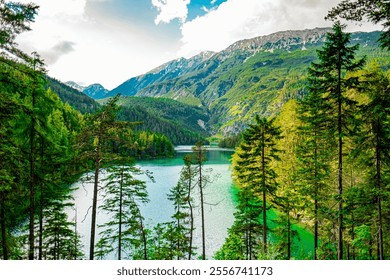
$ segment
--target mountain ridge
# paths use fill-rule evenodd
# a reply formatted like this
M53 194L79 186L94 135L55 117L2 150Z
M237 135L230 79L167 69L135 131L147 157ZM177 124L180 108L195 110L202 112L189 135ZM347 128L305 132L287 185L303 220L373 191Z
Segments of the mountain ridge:
M64 83L64 84L81 92L94 99L99 99L106 98L108 93L109 93L109 90L105 89L101 84L97 83L92 84L88 86L82 86L73 81L68 81Z
M165 63L151 70L144 74L129 79L108 92L107 96L113 96L119 93L125 96L133 96L137 95L144 96L151 96L156 94L147 94L145 89L160 82L167 82L166 86L171 88L170 84L180 78L192 72L193 73L208 67L216 68L218 64L233 56L238 52L247 58L260 51L267 51L272 52L276 50L283 50L290 51L298 49L304 50L311 47L317 47L323 44L325 40L327 32L331 31L331 28L316 28L312 29L280 31L272 34L254 37L250 39L246 39L235 42L220 52L204 52L189 58L179 58ZM355 34L363 32L355 32ZM161 97L161 94L156 95Z
M254 114L269 116L277 113L285 102L292 98L300 98L306 93L305 84L305 78L308 68L317 58L316 50L324 44L327 32L332 30L329 28L316 28L312 29L282 31L239 41L232 44L220 52L204 52L190 58L179 58L163 64L142 75L130 78L105 95L109 97L119 93L124 96L155 97L161 97L176 100L189 105L201 107L211 115L206 127L210 127L212 134L220 134L227 135L239 133L252 118ZM359 43L361 47L358 52L358 56L367 55L370 59L388 57L388 55L379 49L377 41L381 32L355 32L351 34L352 44Z

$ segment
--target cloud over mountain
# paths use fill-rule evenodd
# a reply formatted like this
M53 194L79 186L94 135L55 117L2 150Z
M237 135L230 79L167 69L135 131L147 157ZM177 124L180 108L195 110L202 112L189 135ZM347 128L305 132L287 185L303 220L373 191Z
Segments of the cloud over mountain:
M72 52L76 50L74 48L75 44L74 42L66 41L60 41L50 49L46 51L41 51L41 54L47 64L50 65L55 64L59 59L62 56Z
M186 7L190 4L190 0L152 0L152 5L158 9L159 13L155 20L155 24L165 23L169 23L171 21L175 19L179 19L183 22L186 20L188 12L188 7Z

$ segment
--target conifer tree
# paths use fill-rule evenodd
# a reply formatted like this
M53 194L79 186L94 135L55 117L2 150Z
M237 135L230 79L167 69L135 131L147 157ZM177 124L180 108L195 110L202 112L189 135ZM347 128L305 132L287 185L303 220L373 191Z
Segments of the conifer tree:
M239 147L236 151L233 168L234 176L240 187L249 189L253 192L254 196L260 197L262 201L262 231L263 253L267 253L267 206L267 196L274 195L277 185L275 180L276 174L271 167L271 161L279 159L278 154L279 150L275 147L277 139L280 139L280 132L279 128L274 126L274 120L269 121L256 115L254 124L249 125L249 128L244 131L241 143Z
M389 77L381 70L379 64L372 64L369 69L365 70L359 78L362 84L360 91L368 95L369 99L368 103L361 106L362 123L366 124L362 127L362 132L358 138L357 136L358 146L357 152L362 160L368 171L369 176L367 184L374 193L374 199L376 207L376 227L374 231L377 233L378 247L378 259L384 260L384 226L382 209L383 207L383 201L386 196L387 186L389 182L385 175L388 172L390 164L390 127L389 123L390 107L390 94L389 96L390 81Z
M263 230L261 222L262 207L262 203L258 196L253 193L253 189L244 186L239 192L238 199L239 197L239 203L237 207L237 210L234 215L235 217L235 222L230 231L241 238L243 241L244 247L243 251L246 260L251 260L256 259L257 256L261 247L260 237Z
M343 0L335 7L331 9L326 17L326 19L334 20L338 18L345 19L349 21L356 21L360 22L367 19L375 24L382 23L384 30L381 35L380 40L381 46L384 48L390 49L390 5L389 1L383 0Z
M0 0L0 43L1 57L13 58L17 58L24 62L28 62L32 59L17 47L16 38L19 34L31 30L29 25L33 22L38 10L38 5L31 3L25 4L12 1L11 2L3 0Z
M299 192L297 186L298 179L296 175L298 168L298 161L296 153L297 147L302 140L302 135L298 132L298 128L301 123L297 115L296 111L298 104L296 100L290 100L284 104L279 115L275 118L275 124L280 127L282 137L277 142L277 149L281 151L280 160L274 161L274 168L277 175L277 180L278 186L275 197L273 199L272 203L277 206L277 209L280 214L276 222L276 228L274 232L275 239L278 239L278 247L280 255L287 259L292 258L292 250L294 237L297 237L297 233L293 228L293 224L297 219L302 210L302 204L307 199L302 197Z
M329 119L330 125L334 126L335 130L330 126L329 134L334 134L337 141L337 146L338 168L337 166L338 196L338 259L343 259L343 232L344 224L343 220L344 216L343 201L343 142L345 137L349 131L347 130L353 123L354 111L352 110L355 103L345 95L346 90L357 86L357 79L346 75L348 72L355 71L363 67L366 59L355 60L355 53L359 47L358 45L350 46L350 34L342 32L344 27L339 22L335 22L332 32L327 34L327 39L323 48L317 51L319 62L313 63L309 69L309 76L312 91L318 91L329 105L329 110L325 112Z
M87 119L87 123L83 130L80 134L75 148L78 152L78 156L82 163L83 162L91 163L94 169L93 182L92 216L90 242L90 252L89 257L92 261L94 257L96 226L97 204L100 173L105 164L113 163L117 157L109 145L115 140L119 141L119 139L117 131L121 128L128 127L130 124L126 122L120 122L116 120L118 109L117 102L119 95L109 100L101 110Z
M23 4L15 2L5 2L4 0L0 0L0 55L1 63L5 66L5 70L12 72L19 67L13 60L17 60L29 64L34 60L31 57L27 55L18 48L15 41L17 36L23 32L30 30L29 24L32 23L37 12L37 6L33 4ZM20 108L21 104L14 96L15 92L6 91L0 90L0 96L2 103L0 107L1 117L0 121L4 124L9 124L10 118L13 114L6 113L16 108ZM5 217L0 217L2 229L2 246L5 260L8 256L6 245L6 240ZM33 228L33 224L31 221L30 230L30 258L33 258L33 239L34 233ZM0 164L0 172L3 178L9 183L12 177L6 174L3 164ZM5 207L4 203L5 195L0 189L0 216ZM30 74L35 74L30 68L20 67L23 69ZM7 128L0 126L0 133L6 132ZM2 82L6 82L5 80L10 78L2 75ZM11 86L9 89L13 87L13 83L7 86ZM1 157L0 159L2 163L5 162ZM33 182L30 186L31 191L32 190ZM6 145L1 145L2 148L7 146ZM33 204L31 210L35 209ZM0 157L2 153L0 151ZM30 220L32 215L30 214Z
M193 242L194 220L194 212L192 192L194 187L195 175L196 175L194 167L192 165L192 159L193 155L189 154L183 157L184 165L181 171L179 180L176 186L172 188L167 198L172 201L174 205L175 212L172 217L176 223L175 233L176 243L177 259L184 259L186 252L188 261L193 257Z
M204 207L205 203L204 198L204 189L207 184L208 180L207 176L205 174L203 166L205 161L207 160L206 153L206 149L201 141L200 141L195 144L192 149L193 153L192 159L196 169L196 183L199 191L200 197L201 216L202 238L202 259L205 260L206 258L206 248L205 227L205 222Z
M313 220L314 228L314 259L318 259L319 234L319 225L321 218L321 208L325 207L327 199L327 195L330 191L330 187L327 183L330 175L330 169L332 138L328 136L327 132L330 128L329 127L328 117L326 113L330 108L323 98L323 94L310 86L308 95L300 102L297 111L301 124L298 129L301 139L296 148L296 152L298 160L297 179L299 194L306 198L302 206L305 211Z
M115 250L118 260L122 260L122 253L126 252L128 258L134 255L134 248L141 247L143 243L142 238L142 226L140 222L143 218L140 211L140 206L148 201L148 196L145 181L136 178L145 172L136 167L122 163L121 165L115 165L107 168L108 175L104 180L106 183L103 188L103 201L101 209L109 213L111 217L108 222L101 226L103 230L100 235L106 244L111 244L110 249L106 250L107 254Z
M65 207L73 207L72 203L68 202L69 197L66 196L51 202L45 209L43 213L43 234L42 232L43 240L43 254L42 258L49 260L72 260L80 258L84 255L83 254L80 249L81 244L79 235L73 230L75 223L68 220L68 216L65 212Z

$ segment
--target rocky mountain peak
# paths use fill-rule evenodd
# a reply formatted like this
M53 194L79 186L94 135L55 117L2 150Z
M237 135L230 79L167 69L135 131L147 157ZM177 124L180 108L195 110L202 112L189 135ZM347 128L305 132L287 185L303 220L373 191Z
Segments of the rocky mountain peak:
M68 81L63 84L65 84L72 88L73 88L81 92L84 92L82 91L86 88L85 87L80 85L75 82L71 81Z
M325 41L326 35L332 28L316 28L314 29L298 30L294 30L282 31L270 34L271 35L260 36L250 39L241 40L233 44L223 51L225 53L230 53L234 52L238 50L241 51L256 52L262 50L287 49L285 50L295 49L298 47L302 48L306 45L312 45L321 44Z

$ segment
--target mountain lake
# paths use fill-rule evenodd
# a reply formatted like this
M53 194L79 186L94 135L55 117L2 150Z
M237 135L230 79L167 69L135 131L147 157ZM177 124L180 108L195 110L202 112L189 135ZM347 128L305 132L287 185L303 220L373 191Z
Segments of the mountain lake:
M227 235L227 230L233 224L237 190L234 186L231 176L230 161L234 150L215 148L207 148L207 160L204 166L212 180L205 188L204 192L205 202L205 225L206 247L206 257L211 260L213 255L223 244ZM142 170L151 172L154 178L154 182L145 176L140 176L146 182L149 198L149 202L141 206L141 212L145 220L146 228L151 229L158 224L172 221L172 216L174 212L174 207L167 197L171 188L177 184L183 164L184 155L191 152L191 146L176 146L176 156L172 158L146 160L138 161L136 165ZM77 220L77 232L81 235L85 256L88 256L90 237L91 211L93 187L93 183L83 183L79 181L72 186L76 189L73 194L76 209L67 209L70 219ZM313 234L302 226L294 225L293 228L297 231L299 238L299 247L292 248L294 256L299 259L308 258L312 255L313 241ZM194 239L197 256L201 255L201 225L199 201L199 192L193 191L195 224ZM98 209L97 216L97 225L101 225L108 221L109 215ZM268 210L268 216L271 228L276 225L271 221L277 219L276 211ZM97 226L95 240L98 241L101 229ZM115 259L115 254L111 254L106 259ZM102 171L101 178L106 177ZM98 199L98 207L102 199Z
M210 177L213 181L206 186L204 191L205 203L205 216L206 254L208 259L212 258L213 254L221 247L227 235L227 229L233 224L234 218L233 214L235 205L234 199L235 195L235 189L232 183L230 165L230 160L233 150L214 148L207 149L207 161L205 162L204 169L210 169L209 173ZM174 210L172 202L168 200L167 195L172 187L176 185L179 179L180 172L184 165L183 160L184 155L191 152L191 146L176 146L176 156L172 158L145 160L139 161L136 165L142 170L151 172L155 182L153 182L145 176L141 176L146 182L149 198L149 202L141 206L141 212L145 220L146 227L151 229L158 223L163 223L171 221ZM77 221L77 231L82 237L85 255L88 256L90 238L91 210L93 189L93 183L85 183L77 182L72 187L76 189L73 194L75 204L77 211L77 216L75 209L68 209L67 211L70 218ZM201 223L200 216L199 197L198 192L194 191L194 211L195 221L194 244L197 248L197 255L200 255L201 245ZM97 226L106 222L110 216L98 209L97 216ZM100 229L101 228L97 228L97 233L95 239L98 242ZM114 255L107 257L110 259L115 259ZM98 207L102 200L98 198ZM101 178L106 177L102 171Z

